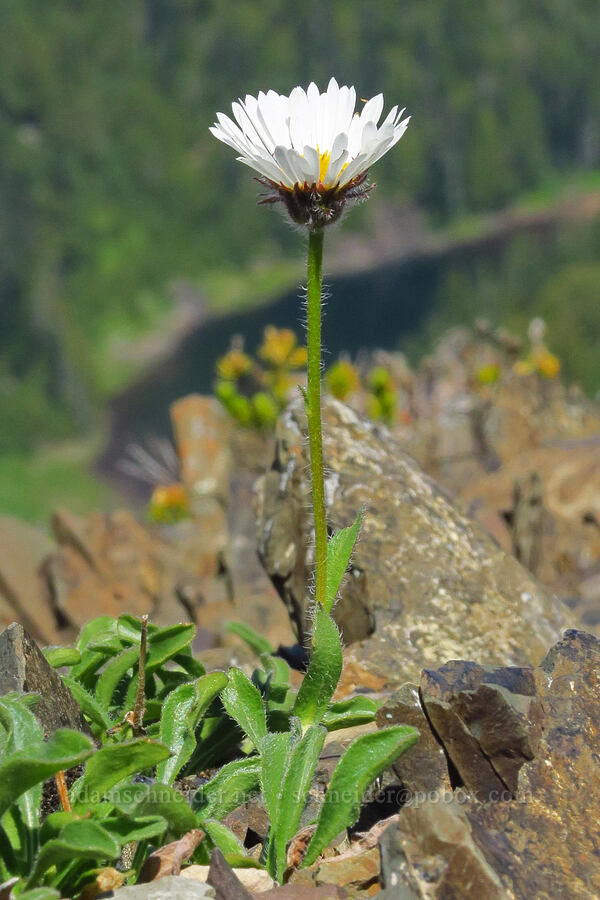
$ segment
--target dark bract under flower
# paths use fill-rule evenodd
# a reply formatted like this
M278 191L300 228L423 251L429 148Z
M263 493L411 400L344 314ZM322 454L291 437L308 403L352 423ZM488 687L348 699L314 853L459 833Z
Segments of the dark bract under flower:
M259 201L259 204L274 204L280 202L284 204L290 217L296 224L308 226L312 231L337 222L349 203L361 202L375 185L366 185L367 171L341 187L338 185L326 188L319 184L296 183L292 189L263 177L256 180L268 189Z

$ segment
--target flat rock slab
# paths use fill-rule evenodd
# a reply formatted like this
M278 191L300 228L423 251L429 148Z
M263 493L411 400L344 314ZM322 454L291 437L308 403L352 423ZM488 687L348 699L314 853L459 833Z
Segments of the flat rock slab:
M215 889L208 884L188 878L184 878L180 876L166 876L156 881L148 883L122 887L111 893L102 896L119 898L117 900L215 900L216 896Z
M31 709L41 724L45 738L59 728L72 728L88 735L91 733L78 704L55 670L51 667L36 644L25 629L20 624L14 623L0 634L0 696L11 692L24 693L38 693L42 700Z
M540 731L533 761L524 761L518 772L516 797L505 802L479 802L463 790L443 802L428 801L402 810L396 823L381 838L383 884L387 889L403 891L397 895L417 900L485 898L489 900L592 900L600 895L600 847L598 841L598 823L600 819L600 641L592 635L571 630L550 651L541 664L532 671L535 696L530 701L527 718ZM482 737L492 723L493 719L483 726ZM505 746L511 746L510 727Z
M329 522L335 529L349 525L363 506L367 515L349 574L334 612L348 646L339 694L347 694L358 688L377 690L396 688L409 681L418 682L422 668L434 668L451 658L467 658L490 665L519 665L539 661L569 620L566 608L547 593L515 559L505 553L480 526L460 511L402 449L389 430L363 418L334 399L324 402L324 451ZM305 413L301 401L289 407L278 422L276 460L259 487L259 550L265 566L287 607L302 642L310 629L309 600L305 586L310 581L313 563Z

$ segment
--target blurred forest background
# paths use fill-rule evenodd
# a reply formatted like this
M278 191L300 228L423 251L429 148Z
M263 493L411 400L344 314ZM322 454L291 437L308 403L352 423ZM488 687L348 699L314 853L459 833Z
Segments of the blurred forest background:
M105 441L109 403L156 357L162 338L182 332L200 317L258 306L291 290L301 279L302 240L276 216L255 206L257 185L229 151L209 136L208 125L240 95L270 88L284 92L315 79L323 88L332 73L340 83L355 84L361 98L384 91L387 109L398 101L414 116L406 137L376 168L377 192L342 226L346 240L391 243L404 215L446 243L477 242L495 213L558 210L552 235L521 232L503 244L501 257L490 247L474 264L453 266L451 255L427 302L427 314L409 331L394 336L396 348L420 352L449 324L471 320L481 309L496 322L523 329L533 314L546 317L550 347L561 357L567 377L579 380L592 396L600 387L600 219L593 215L600 192L600 79L594 76L600 56L599 0L304 0L50 0L3 0L0 12L0 509L37 519L58 496L75 508L106 500L106 489L89 474L89 465ZM343 237L338 231L336 247L343 260ZM404 303L399 282L396 303Z

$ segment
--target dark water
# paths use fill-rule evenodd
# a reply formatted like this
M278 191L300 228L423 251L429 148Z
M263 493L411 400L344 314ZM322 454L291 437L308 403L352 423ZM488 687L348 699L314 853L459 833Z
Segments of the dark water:
M454 315L445 310L445 323L464 320L472 321L474 315L491 312L486 306L487 284L491 281L496 286L503 281L507 255L515 239L514 234L481 239L475 244L446 249L414 260L352 275L326 279L329 296L326 306L323 331L324 345L331 360L343 350L353 355L364 348L401 349L424 332L430 317L443 304L449 274L458 274L468 285L469 302ZM111 409L111 435L100 466L105 471L111 471L129 441L138 441L151 434L166 435L170 433L168 411L169 403L186 394L212 392L216 359L228 349L233 334L244 335L246 349L253 350L260 344L265 326L291 327L301 336L304 311L298 291L294 290L262 308L216 318L203 324L185 338L168 360L143 377L114 400ZM535 263L541 274L547 274L545 259L553 254L553 225L544 224L528 231L527 240L533 240L542 257ZM497 290L491 305L498 304ZM482 281L481 268L488 274Z

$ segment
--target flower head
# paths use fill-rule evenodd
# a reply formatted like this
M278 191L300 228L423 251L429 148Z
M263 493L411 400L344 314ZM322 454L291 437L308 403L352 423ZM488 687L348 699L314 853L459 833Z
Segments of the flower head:
M404 134L410 118L402 119L403 111L394 106L382 124L378 125L383 111L384 95L380 94L367 101L360 112L355 112L356 94L354 87L339 86L333 77L325 93L321 93L313 82L306 91L300 87L294 88L289 96L281 95L272 90L231 104L235 121L221 113L217 113L217 123L210 129L213 135L240 153L238 159L259 173L259 181L269 189L262 202L284 202L294 222L318 229L338 219L348 201L362 199L368 189L365 184L369 167L382 157Z

